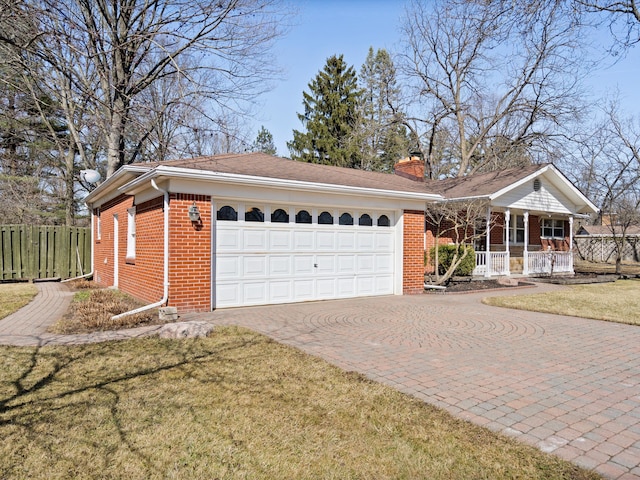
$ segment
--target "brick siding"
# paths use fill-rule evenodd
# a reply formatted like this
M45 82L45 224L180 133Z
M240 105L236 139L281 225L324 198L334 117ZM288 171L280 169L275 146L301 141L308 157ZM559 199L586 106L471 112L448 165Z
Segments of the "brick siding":
M170 196L170 277L169 304L177 307L180 312L202 312L211 310L211 271L212 265L211 242L211 196L173 193ZM188 211L194 200L199 210L202 224L195 225L189 220Z
M424 233L425 217L423 211L405 210L403 216L404 220L403 225L403 294L415 294L424 292Z

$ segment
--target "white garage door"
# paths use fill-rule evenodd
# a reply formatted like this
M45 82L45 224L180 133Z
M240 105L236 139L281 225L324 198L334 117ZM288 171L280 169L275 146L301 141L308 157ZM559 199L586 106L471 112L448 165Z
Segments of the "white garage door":
M391 212L352 212L329 209L294 208L248 207L223 204L218 210L214 238L214 304L216 308L283 303L375 295L392 294L394 289L394 219Z

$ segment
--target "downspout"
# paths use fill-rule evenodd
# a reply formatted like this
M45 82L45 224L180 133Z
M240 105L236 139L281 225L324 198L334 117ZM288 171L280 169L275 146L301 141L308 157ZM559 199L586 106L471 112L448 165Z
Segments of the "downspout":
M91 208L91 264L91 268L89 273L79 276L63 280L61 283L64 283L80 279L88 278L93 276L94 270L94 227L95 229L94 221L94 217L93 208Z
M111 320L116 320L120 318L138 313L161 306L167 302L169 289L169 192L158 187L154 179L151 179L151 186L156 190L163 193L164 199L163 208L164 206L164 256L163 279L163 298L157 302L129 311L111 317Z

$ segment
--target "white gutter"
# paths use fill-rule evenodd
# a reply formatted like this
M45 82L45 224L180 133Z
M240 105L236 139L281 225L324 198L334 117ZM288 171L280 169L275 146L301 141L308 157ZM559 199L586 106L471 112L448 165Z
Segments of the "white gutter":
M130 194L151 178L158 177L172 177L192 180L215 181L216 180L243 185L254 185L282 189L327 192L361 196L371 196L415 200L438 201L444 198L439 194L370 188L342 185L321 183L237 174L207 171L202 171L185 168L169 167L161 165L118 188L120 192Z
M129 311L111 317L111 320L116 320L120 318L142 312L154 308L159 307L166 303L168 299L169 285L169 192L158 187L154 179L151 179L151 186L159 192L163 193L164 199L164 256L163 279L163 298L157 302Z
M89 278L87 277L93 276L94 270L94 227L95 229L94 221L94 217L93 208L91 208L91 269L89 273L79 276L67 279L62 281L61 283L64 283L80 279Z

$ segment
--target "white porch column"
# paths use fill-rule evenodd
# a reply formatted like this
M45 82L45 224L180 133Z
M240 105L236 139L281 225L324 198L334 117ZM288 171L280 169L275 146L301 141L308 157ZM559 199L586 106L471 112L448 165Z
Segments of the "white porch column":
M490 232L491 210L491 205L487 206L486 219L486 266L485 277L491 277L491 266L490 243Z
M525 211L523 215L524 219L524 237L523 260L523 275L528 275L528 254L529 232L529 212Z
M506 247L505 250L508 254L510 250L510 210L506 209L504 214L505 218L506 243Z
M574 274L573 259L573 228L574 218L573 216L569 216L569 255L570 269Z
M574 218L573 216L569 216L569 251L573 252L573 228Z

